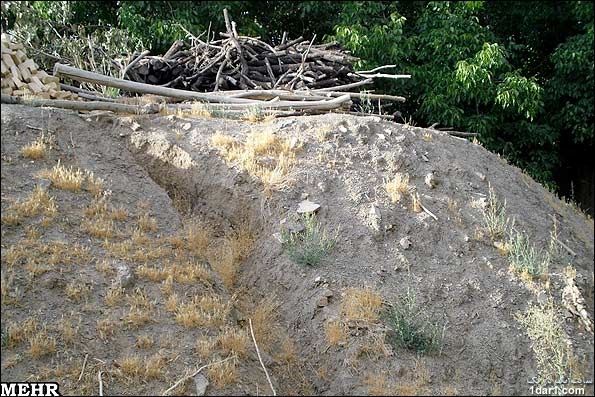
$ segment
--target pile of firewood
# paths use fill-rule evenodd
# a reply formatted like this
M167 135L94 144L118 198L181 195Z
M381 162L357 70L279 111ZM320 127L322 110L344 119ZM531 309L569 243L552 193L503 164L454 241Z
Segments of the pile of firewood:
M133 81L182 89L205 92L235 90L268 90L272 89L293 90L318 89L348 85L365 80L367 76L355 74L353 64L359 59L350 55L336 42L324 44L315 44L302 38L289 41L284 37L282 43L274 47L256 38L237 35L234 23L230 21L226 11L224 12L228 32L220 34L223 39L206 42L188 33L191 40L189 48L180 40L175 42L164 56L147 56L147 52L136 56L134 60L124 71L123 77Z
M1 41L1 93L13 96L22 96L29 95L44 99L73 99L77 98L77 94L61 90L59 77L51 76L44 71L39 69L33 60L28 58L24 51L24 46L19 43L14 43L9 40L7 36L3 34Z

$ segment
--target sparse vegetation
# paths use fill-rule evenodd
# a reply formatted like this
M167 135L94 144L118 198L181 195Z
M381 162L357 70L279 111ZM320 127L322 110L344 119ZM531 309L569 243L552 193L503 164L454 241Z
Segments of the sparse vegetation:
M208 372L208 376L209 378L217 389L220 389L231 384L236 381L238 376L238 372L236 367L238 362L234 359L228 361L217 363L209 367Z
M529 304L528 308L523 313L519 312L515 314L516 320L523 325L532 344L532 348L536 358L540 382L544 382L548 379L564 379L570 377L569 369L570 347L567 336L564 331L563 317L558 311L551 298L547 303L540 305Z
M499 240L506 236L509 224L509 220L506 209L506 201L502 202L497 198L493 189L490 184L489 189L489 197L483 213L485 226L489 234L493 240Z
M300 147L296 141L284 140L269 131L263 132L252 132L246 137L246 141L242 143L235 139L224 135L218 132L211 139L211 144L218 149L220 155L230 164L237 164L249 174L259 179L263 183L266 193L275 190L281 190L288 186L291 180L289 173L295 161L295 157Z
M388 194L392 202L395 203L399 202L403 196L406 196L412 193L414 189L409 183L409 175L397 172L394 178L390 181L386 182L385 187Z
M364 288L349 288L344 292L341 304L341 310L346 319L350 321L354 321L375 322L379 321L382 307L382 299L379 294L368 287Z
M28 352L30 356L34 359L38 359L46 355L53 354L56 350L56 340L52 337L48 337L46 330L41 330L31 337L29 341L30 346Z
M283 229L281 235L283 241L282 245L290 259L294 262L301 265L315 266L321 262L331 251L335 244L335 239L329 237L327 231L319 225L315 214L309 214L302 217L304 223L305 229L297 234Z
M550 256L549 252L545 252L537 248L531 244L526 234L517 231L511 238L508 244L508 258L510 263L511 269L521 274L525 274L532 278L542 278L547 276L550 260Z
M240 358L245 357L247 353L248 342L248 338L246 333L242 330L234 328L228 328L223 331L220 334L217 341L218 346L224 353L229 355L234 354Z
M77 192L81 191L85 179L85 175L83 171L79 169L75 169L72 167L66 167L61 164L59 159L57 166L56 164L51 170L45 170L41 171L40 176L42 178L49 179L55 187L72 192Z
M387 315L387 321L392 330L389 334L389 339L394 346L412 350L418 353L427 353L432 352L438 349L441 343L443 328L436 322L430 321L415 304L415 299L412 293L409 292L403 299L392 306Z
M44 157L46 153L46 144L43 135L40 135L35 141L26 146L21 149L21 152L24 157L29 159L36 160L40 159Z
M347 336L347 332L345 324L337 320L326 322L325 327L325 332L327 340L331 346L339 345L346 342Z

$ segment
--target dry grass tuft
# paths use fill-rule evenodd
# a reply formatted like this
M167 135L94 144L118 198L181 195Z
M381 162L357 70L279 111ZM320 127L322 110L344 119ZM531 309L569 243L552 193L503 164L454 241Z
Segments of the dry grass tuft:
M232 360L220 363L217 363L209 367L208 372L208 377L213 383L216 389L220 389L231 384L237 380L238 376L236 365L236 360Z
M147 349L151 348L154 344L154 340L151 336L147 335L139 335L138 337L137 335L135 346L138 348L143 349Z
M222 331L217 340L217 345L224 353L229 355L234 354L241 358L247 356L248 338L246 332L240 329L232 328L227 327L224 331Z
M383 371L379 373L368 374L364 380L364 384L368 389L369 395L378 396L390 396L395 395L394 392L389 385L387 373ZM401 393L396 395L402 395Z
M109 217L114 221L122 222L128 219L128 213L125 207L121 206L116 208L112 208Z
M197 256L201 258L206 258L208 249L210 245L213 240L213 231L205 225L200 223L194 222L186 226L186 231L185 235L187 243L187 248L191 251Z
M117 304L120 303L123 297L124 293L124 289L120 287L121 286L115 283L109 287L106 294L105 301L108 307L113 307Z
M325 327L325 332L327 340L331 346L335 346L340 345L346 342L348 336L347 331L345 324L337 320L326 322Z
M39 186L36 186L29 196L23 201L16 202L8 208L8 214L2 217L2 223L6 225L15 225L20 223L23 217L34 217L41 214L53 219L57 214L57 207L53 198L48 194L47 190Z
M56 329L60 335L62 340L65 345L73 345L78 335L80 326L75 326L72 321L65 319L63 316L58 324L57 323Z
M153 217L152 217L147 213L140 215L138 221L138 225L141 231L146 232L153 232L157 230L157 220Z
M65 290L66 295L69 300L74 302L78 302L81 300L86 289L82 283L78 280L74 280L66 285Z
M220 297L216 296L204 296L199 299L196 295L189 302L179 304L174 313L174 318L177 323L185 327L220 326L224 325L227 319L228 314L231 309L231 302L223 303Z
M33 359L37 359L50 354L54 353L56 350L56 340L52 337L48 337L46 330L42 330L33 335L29 340L29 344L30 344L28 352Z
M144 371L143 362L140 357L136 356L129 356L124 358L119 361L119 366L123 374L132 377L137 377L141 375Z
M341 311L347 320L371 322L377 322L380 317L380 313L382 306L382 297L367 287L365 288L350 288L345 291L344 294L341 305Z
M36 319L31 317L20 323L10 322L6 329L7 337L6 346L10 348L14 347L22 342L31 338L37 333L39 327Z
M21 152L24 157L29 159L36 160L44 157L46 153L46 145L43 134L42 134L33 142L26 146L21 149Z
M157 353L147 358L144 370L144 374L146 379L160 379L164 377L164 368L166 363L166 359L161 353Z
M242 143L233 138L225 136L218 132L211 139L211 144L218 149L220 155L230 164L237 164L249 174L259 179L263 183L266 193L275 190L281 190L289 186L291 182L290 172L296 161L295 157L300 148L296 141L284 140L269 131L253 132L246 137L246 141Z
M203 360L208 358L212 356L212 353L215 346L214 342L208 339L198 339L196 344L195 347L195 351L199 358L203 359Z
M114 321L108 318L105 319L97 320L96 327L97 332L100 338L105 341L109 339L110 337L114 335L119 325Z
M280 305L276 298L269 296L262 299L255 307L252 311L252 323L255 336L261 349L266 349L272 345L278 337L277 332L277 328L273 325L277 323L278 313L278 309Z
M81 230L86 233L95 238L103 240L107 240L113 238L118 234L113 221L102 218L98 218L100 219L86 220L81 223Z
M409 174L396 173L395 177L390 181L386 182L385 186L388 194L392 202L395 203L399 202L404 195L407 195L412 193L414 189L413 187L409 185Z
M538 306L530 304L525 312L515 314L516 320L525 327L528 336L532 343L532 347L537 361L539 379L543 380L548 379L560 379L569 377L569 359L571 355L570 346L568 343L568 338L564 330L564 320L563 315L558 312L551 298L546 304Z
M93 172L89 171L85 171L86 175L86 190L90 192L94 197L99 197L102 195L104 187L104 179L94 176Z
M55 187L72 192L77 192L81 191L85 178L84 172L79 169L75 169L71 167L66 167L59 163L50 170L45 170L41 171L40 176L42 178L49 179Z

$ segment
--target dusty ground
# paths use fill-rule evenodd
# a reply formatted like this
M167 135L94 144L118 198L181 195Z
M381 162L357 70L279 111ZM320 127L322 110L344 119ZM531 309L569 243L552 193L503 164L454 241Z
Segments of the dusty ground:
M479 145L441 133L366 117L329 115L251 122L207 117L153 116L126 118L80 115L73 112L2 105L2 381L56 380L65 394L97 394L100 370L105 394L160 394L202 365L227 359L202 371L209 383L206 395L272 393L250 336L250 321L273 385L279 394L481 394L530 394L529 379L547 373L547 363L558 362L565 376L587 381L593 379L593 335L562 303L563 269L571 265L589 317L593 318L593 221ZM500 201L506 203L506 215L537 249L551 252L548 274L531 280L509 269L510 252L505 235L493 239L486 230L484 216L490 202L489 186ZM321 205L315 219L336 243L315 267L292 262L277 236L290 224L302 222L295 211L304 198ZM413 300L413 317L427 319L436 332L436 348L428 352L416 352L395 344L395 328L385 314L392 308L401 308L408 297ZM59 164L89 171L79 189L65 190L42 173ZM257 151L253 169L233 155L245 150L243 144L259 134L275 138ZM392 201L385 186L398 174L409 176L409 189L397 203ZM525 327L520 320L530 305L551 316L533 328ZM21 150L44 133L45 155L39 159L24 158ZM196 394L194 382L188 379L171 394ZM550 335L548 345L530 340L531 329ZM280 152L290 155L287 167L281 168ZM119 278L118 267L130 272L131 280ZM554 229L560 242L549 246ZM412 202L416 196L427 211Z

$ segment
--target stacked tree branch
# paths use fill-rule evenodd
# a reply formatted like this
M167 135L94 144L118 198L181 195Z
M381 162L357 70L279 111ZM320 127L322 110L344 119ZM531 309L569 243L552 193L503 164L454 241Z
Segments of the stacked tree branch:
M290 41L285 40L280 44L274 47L256 38L237 35L235 23L230 21L227 10L224 10L227 31L221 34L222 39L211 41L204 41L188 32L191 44L186 50L184 41L176 41L163 56L147 56L147 52L136 56L131 64L126 68L123 77L133 81L181 89L206 92L236 90L316 90L323 89L332 91L339 87L351 88L372 82L369 75L354 73L353 65L358 59L345 52L338 43L314 44L314 39L307 41L301 37Z

